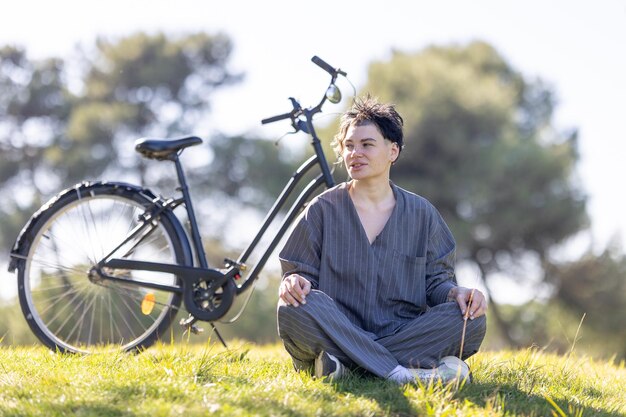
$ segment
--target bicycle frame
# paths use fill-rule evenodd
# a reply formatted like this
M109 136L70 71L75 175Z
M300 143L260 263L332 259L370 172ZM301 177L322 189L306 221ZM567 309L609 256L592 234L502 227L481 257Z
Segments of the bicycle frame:
M226 273L209 267L206 257L185 175L178 154L170 158L175 162L182 198L169 200L163 204L156 204L143 215L143 222L130 232L127 238L98 264L98 275L105 279L129 283L149 288L182 293L183 287L129 280L107 274L102 268L141 270L172 273L191 284L202 278L212 280L216 286L222 286L227 279L241 277L241 273L247 270L246 262L267 232L269 227L303 178L314 167L319 165L321 173L305 187L290 208L279 229L248 276L237 286L236 293L240 294L248 289L257 278L275 248L308 200L323 183L328 188L336 185L319 139L312 124L312 118L323 102L315 108L303 111L307 121L301 128L311 134L312 142L315 153L298 168L287 183L267 214L257 234L236 261L225 259L228 269ZM190 225L191 242L196 258L196 265L185 265L158 263L115 258L109 259L116 251L141 233L161 211L175 208L181 204L185 206Z

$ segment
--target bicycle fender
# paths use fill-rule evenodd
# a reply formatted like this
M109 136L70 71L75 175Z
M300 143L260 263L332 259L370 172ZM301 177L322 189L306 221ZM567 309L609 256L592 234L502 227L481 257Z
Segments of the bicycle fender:
M28 248L24 243L33 239L35 226L43 214L69 193L89 190L105 186L127 191L134 191L145 197L146 201L152 203L159 205L164 206L164 200L156 196L151 190L130 183L102 181L90 182L85 181L65 189L57 194L49 200L31 216L18 235L10 253L10 260L8 268L8 272L14 272L24 261L24 257ZM192 264L192 251L186 234L182 225L170 208L164 208L161 214L169 217L183 246L186 264Z

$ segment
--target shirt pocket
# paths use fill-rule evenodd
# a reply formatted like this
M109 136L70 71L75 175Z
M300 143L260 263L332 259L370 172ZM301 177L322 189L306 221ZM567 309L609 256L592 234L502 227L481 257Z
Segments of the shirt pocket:
M421 310L426 308L425 279L425 273L426 257L415 257L394 251L392 255L388 266L382 274L381 287L381 293L385 294L385 298L392 303L401 302L409 304L413 307L417 307Z

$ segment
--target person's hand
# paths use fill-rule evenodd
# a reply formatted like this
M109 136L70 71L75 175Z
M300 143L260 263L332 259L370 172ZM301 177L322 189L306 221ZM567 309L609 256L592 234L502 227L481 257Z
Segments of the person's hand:
M306 304L306 296L311 290L311 283L305 278L297 274L293 274L282 280L279 289L279 297L285 304L297 307L301 304Z
M485 314L487 309L487 301L483 293L479 290L462 287L453 287L448 294L448 299L456 301L460 307L461 313L464 317L467 316L471 320L472 320Z

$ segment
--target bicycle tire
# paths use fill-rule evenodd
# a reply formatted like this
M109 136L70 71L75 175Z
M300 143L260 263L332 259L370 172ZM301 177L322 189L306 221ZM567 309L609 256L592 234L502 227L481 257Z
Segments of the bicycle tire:
M88 272L95 263L116 247L139 221L141 214L154 205L150 196L138 187L112 183L85 183L61 194L36 216L29 234L22 243L25 257L18 267L18 293L22 310L32 331L43 344L54 350L75 353L90 353L102 346L124 351L146 349L164 335L178 311L182 297L178 293L155 290L115 281L90 279ZM152 231L124 255L135 260L184 264L189 261L180 237L180 224L171 211L164 211L151 225ZM182 285L179 278L172 274L138 271L124 271L124 277L134 280L145 280L170 285Z

